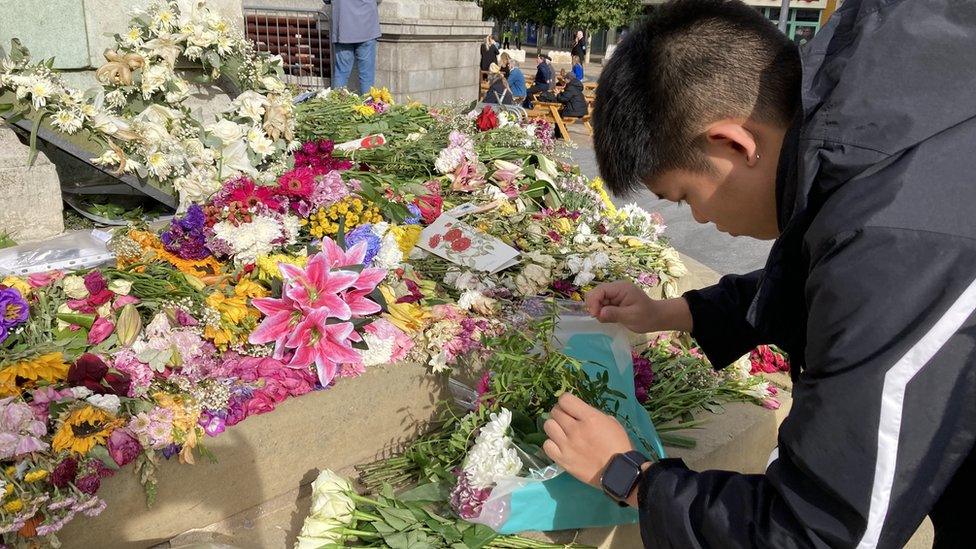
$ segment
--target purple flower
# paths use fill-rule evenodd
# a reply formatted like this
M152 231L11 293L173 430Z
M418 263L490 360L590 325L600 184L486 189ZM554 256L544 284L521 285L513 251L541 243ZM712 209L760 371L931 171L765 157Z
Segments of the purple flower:
M482 506L491 494L491 489L477 489L471 486L468 474L460 470L453 471L458 477L458 482L450 497L450 505L459 516L463 519L470 519L478 517L481 513Z
M96 493L100 487L100 477L97 473L93 473L76 480L75 484L79 491L85 494L92 495Z
M166 250L184 259L197 260L203 259L212 254L206 245L205 226L206 219L202 207L194 203L188 209L185 215L180 219L174 219L171 223L169 230L162 233L161 238Z
M162 449L162 453L165 458L168 459L180 452L181 447L175 443L172 443Z
M226 427L226 420L218 414L213 414L206 411L202 413L198 423L203 427L205 432L208 436L215 437L224 431Z
M45 423L38 420L30 406L21 401L15 401L13 397L0 400L0 459L9 459L24 454L39 451L47 448L48 444L40 440L48 433Z
M142 451L142 447L136 438L125 428L115 429L110 437L107 443L108 452L117 465L121 467L135 460Z
M371 224L363 224L349 232L345 237L346 248L350 248L360 242L366 241L366 252L363 264L365 266L371 265L372 261L379 252L381 244L381 239L373 232Z
M4 329L0 336L0 341L4 341L9 330L23 323L28 319L29 307L26 301L17 289L10 287L6 287L0 290L0 324Z
M422 216L420 208L414 203L407 204L407 208L411 215L404 219L404 224L411 225L416 225L421 223Z
M648 400L649 392L654 380L654 375L651 361L642 355L634 353L633 356L635 391L635 395L638 401L643 404Z

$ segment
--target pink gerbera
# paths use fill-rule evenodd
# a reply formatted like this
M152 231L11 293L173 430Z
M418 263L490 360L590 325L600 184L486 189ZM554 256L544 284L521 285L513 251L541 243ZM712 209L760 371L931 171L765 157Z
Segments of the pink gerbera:
M315 180L316 174L312 169L305 167L299 167L288 171L281 175L278 179L278 186L281 193L290 196L303 199L309 199L315 188Z

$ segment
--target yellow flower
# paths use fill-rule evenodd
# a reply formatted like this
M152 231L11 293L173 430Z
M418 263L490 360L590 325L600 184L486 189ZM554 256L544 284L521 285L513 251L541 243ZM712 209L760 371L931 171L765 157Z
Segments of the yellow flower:
M22 500L18 498L4 504L3 509L10 513L16 513L22 510L24 505Z
M201 260L190 260L184 259L166 250L158 236L150 232L133 230L129 234L129 238L139 244L144 252L144 257L126 258L119 258L117 262L121 268L133 262L160 260L168 262L182 272L199 277L214 275L221 271L221 265L214 257L210 256Z
M18 277L10 275L3 279L0 283L2 285L14 288L19 291L22 296L26 298L31 293L31 287L26 281Z
M184 432L191 432L199 420L200 412L200 408L192 400L182 396L173 395L163 392L158 392L153 394L153 398L159 406L169 409L173 412L173 426Z
M417 225L409 225L403 226L393 225L389 229L393 234L404 257L408 256L419 240L422 229Z
M394 102L391 94L387 87L379 88L371 87L368 95L377 101L381 101L388 104L393 104Z
M293 256L282 254L276 254L274 255L258 257L256 262L258 277L261 281L269 282L273 280L280 280L283 278L278 265L284 263L301 267L305 267L308 261L308 257L303 255Z
M324 236L335 236L339 230L338 220L342 219L344 230L348 232L360 225L370 222L378 222L382 220L378 207L359 198L348 197L326 208L321 208L309 217L309 231L312 236L320 238Z
M507 201L504 201L499 207L499 214L507 216L517 214L517 210L514 205Z
M558 232L564 235L569 234L574 231L573 223L567 218L563 217L556 220L555 225Z
M20 394L21 388L33 387L39 381L55 382L66 379L69 366L64 360L63 355L59 352L54 352L0 367L0 396L6 397Z
M617 214L617 210L605 189L603 180L599 176L590 182L590 188L598 193L609 217L615 217Z
M48 475L48 471L42 469L38 470L34 470L24 475L24 481L30 483L36 482L45 479Z
M375 115L375 111L372 106L364 105L354 105L352 108L354 112L355 112L365 117L371 117Z
M84 456L96 445L105 444L114 429L121 425L125 422L102 409L87 405L71 412L63 422L52 439L52 447L56 452L69 451Z
M227 297L222 292L216 292L207 297L206 304L210 307L220 312L222 321L234 325L238 324L248 316L248 309L246 303L246 298L242 296Z
M381 285L379 288L387 304L388 313L386 316L389 321L406 332L415 332L421 330L426 324L430 316L429 310L425 307L416 303L396 303L396 297L392 290L387 285Z
M230 344L236 341L234 334L228 328L217 328L209 325L204 328L204 337L214 343L214 345L222 350L226 350Z
M235 286L235 295L239 297L244 297L253 299L266 297L269 293L264 287L257 283L248 279L243 279Z

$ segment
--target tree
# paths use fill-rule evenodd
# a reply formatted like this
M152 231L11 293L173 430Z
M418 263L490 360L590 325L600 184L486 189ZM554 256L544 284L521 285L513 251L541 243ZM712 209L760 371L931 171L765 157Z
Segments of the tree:
M642 7L642 0L563 0L555 18L555 23L564 28L583 29L587 35L588 44L585 62L589 62L590 52L590 47L592 40L591 31L601 29L612 29L630 22L639 14Z

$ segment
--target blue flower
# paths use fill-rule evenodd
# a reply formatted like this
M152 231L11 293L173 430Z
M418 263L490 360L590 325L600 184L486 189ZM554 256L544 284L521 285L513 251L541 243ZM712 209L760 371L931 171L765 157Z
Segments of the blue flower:
M360 242L366 242L366 254L364 260L364 265L369 266L379 251L381 246L381 238L373 232L371 224L363 224L346 234L345 238L345 242L348 249Z
M406 206L411 215L411 216L404 219L404 224L412 225L416 225L421 223L421 219L422 217L420 208L414 203L411 203Z

